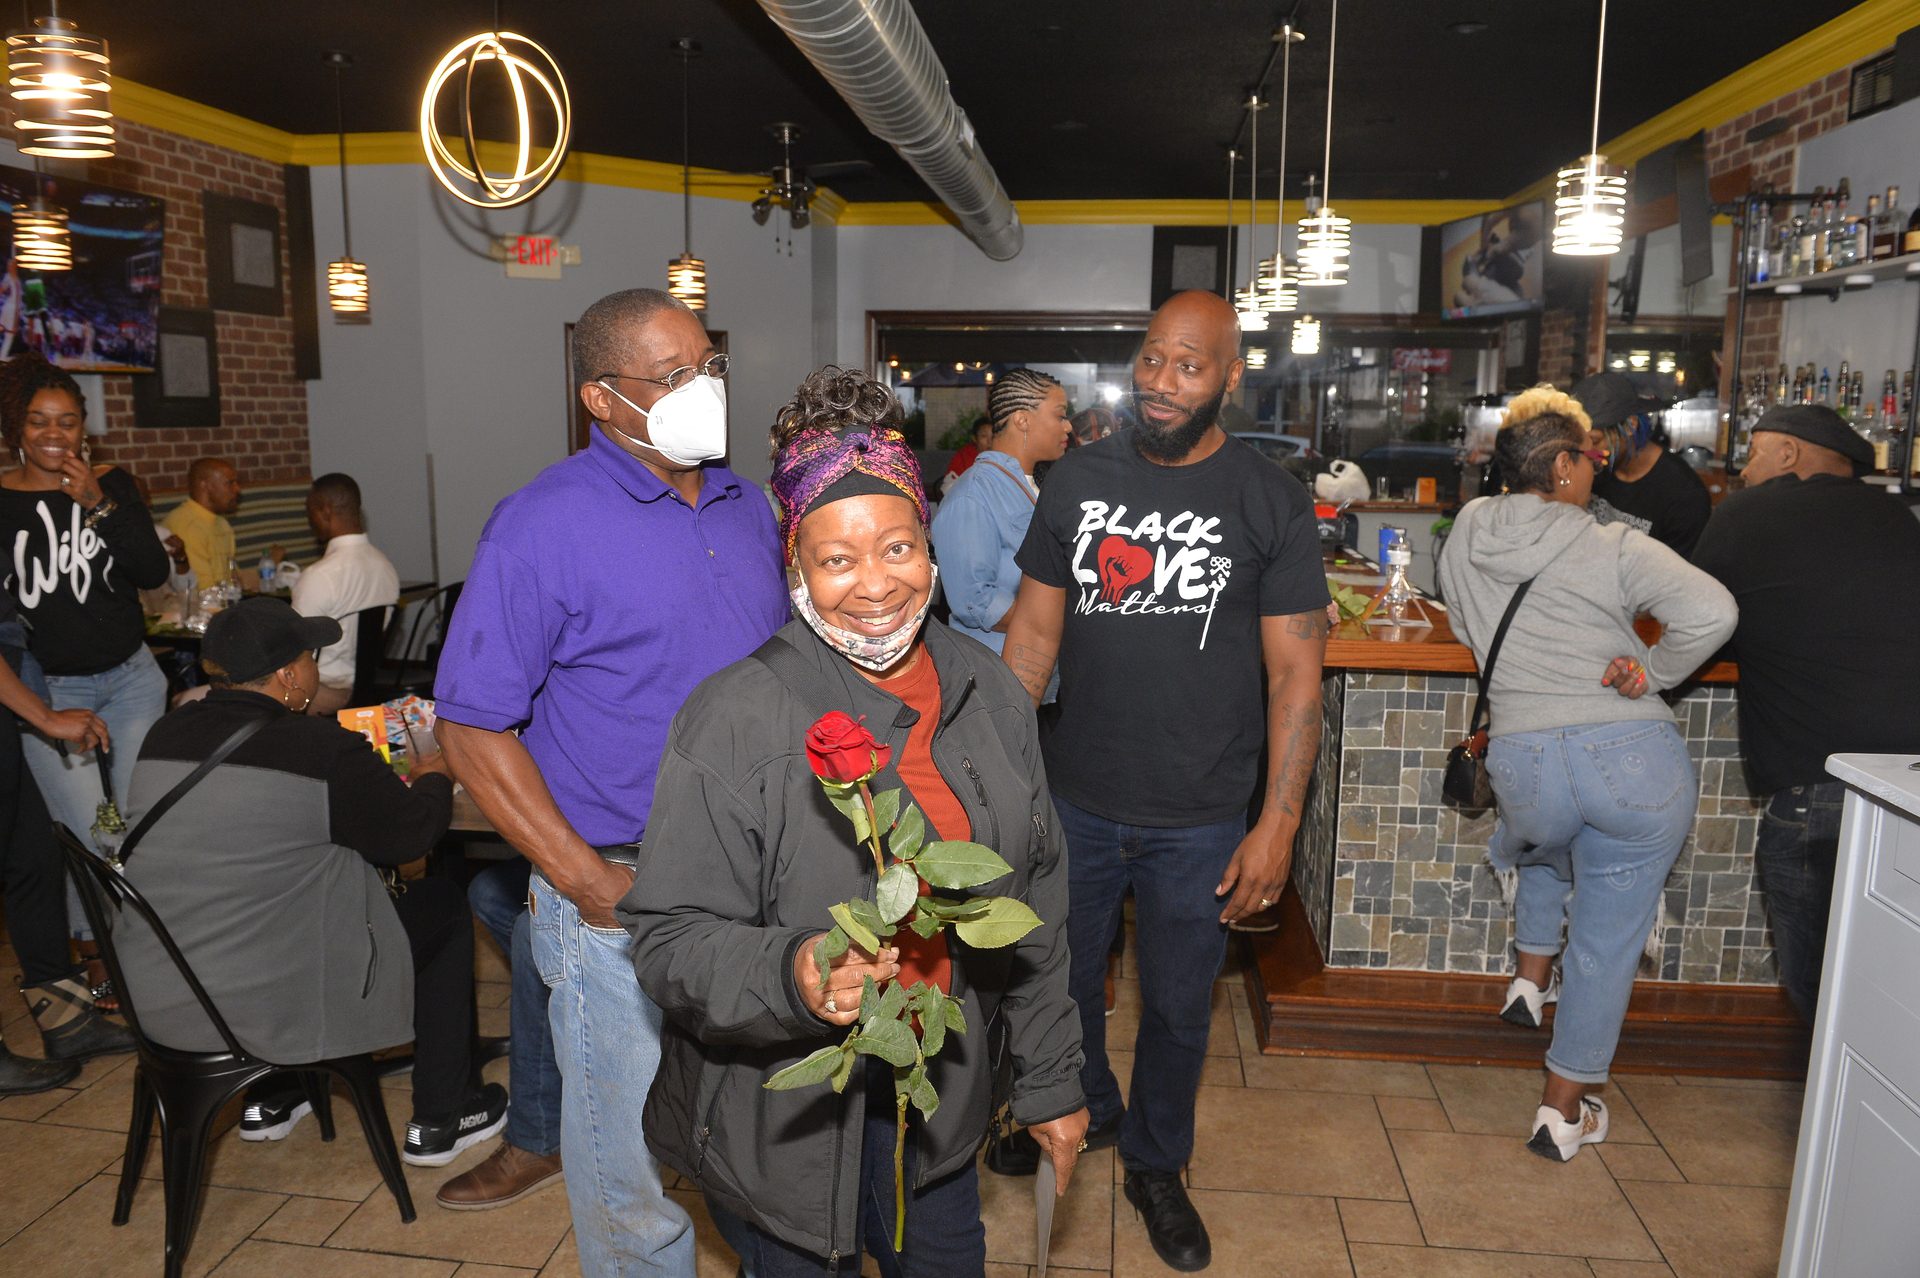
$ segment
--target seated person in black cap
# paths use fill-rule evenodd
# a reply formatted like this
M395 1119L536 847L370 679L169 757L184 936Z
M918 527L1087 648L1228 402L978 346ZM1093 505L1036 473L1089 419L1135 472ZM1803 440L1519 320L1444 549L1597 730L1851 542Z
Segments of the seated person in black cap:
M1824 760L1833 752L1920 753L1920 665L1913 660L1913 635L1920 632L1920 598L1910 584L1920 578L1920 521L1894 496L1857 478L1873 461L1873 448L1824 405L1792 405L1769 409L1755 425L1744 488L1721 503L1700 539L1694 562L1725 584L1740 606L1731 648L1739 667L1739 722L1750 788L1766 802L1755 851L1783 985L1801 1015L1811 1024L1817 1003L1844 788L1825 771Z
M1658 402L1642 398L1631 379L1624 373L1604 372L1581 379L1570 391L1590 417L1595 445L1607 451L1608 459L1595 476L1589 510L1600 524L1624 523L1648 534L1684 556L1690 556L1711 513L1711 501L1703 481L1661 441L1653 438L1653 416Z
M393 869L430 851L450 823L452 784L438 755L415 762L409 787L356 732L302 713L318 687L316 651L341 638L337 620L301 617L283 600L257 596L217 614L207 629L201 657L214 691L158 720L142 745L129 796L129 821L136 821L245 725L262 725L164 812L127 855L127 876L149 900L243 1047L266 1060L290 1066L415 1042L414 1109L401 1156L411 1164L439 1166L503 1126L507 1097L501 1085L472 1086L472 928L464 892L449 879L398 882ZM186 1051L216 1051L224 1046L147 927L130 919L118 939L141 1028L157 1042ZM310 1110L296 1079L282 1075L255 1087L242 1116L241 1139L280 1139Z

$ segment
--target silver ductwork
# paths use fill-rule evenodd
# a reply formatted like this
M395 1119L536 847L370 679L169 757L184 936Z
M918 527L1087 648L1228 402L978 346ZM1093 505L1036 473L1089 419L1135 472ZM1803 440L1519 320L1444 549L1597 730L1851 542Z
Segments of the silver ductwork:
M967 117L951 96L943 66L907 0L758 0L762 7L876 135L891 145L918 172L958 220L961 228L991 259L1006 261L1020 253L1024 235L1016 209L978 146Z

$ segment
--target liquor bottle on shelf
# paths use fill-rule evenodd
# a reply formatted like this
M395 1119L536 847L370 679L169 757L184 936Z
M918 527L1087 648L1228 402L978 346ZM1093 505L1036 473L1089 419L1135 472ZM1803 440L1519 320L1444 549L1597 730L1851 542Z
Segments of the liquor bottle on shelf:
M1776 280L1789 277L1797 273L1797 262L1798 232L1789 222L1778 225L1776 241L1770 255L1770 270Z
M1820 234L1819 227L1824 197L1823 188L1815 187L1806 215L1795 218L1795 225L1798 236L1798 268L1796 274L1806 275L1816 272Z
M1786 364L1782 362L1774 385L1773 403L1777 405L1787 403L1789 392L1789 377Z
M1855 371L1852 376L1849 404L1850 412L1856 419L1871 415L1864 412L1864 374L1860 371Z
M1915 208L1908 217L1902 239L1902 253L1920 253L1920 203Z
M1866 264L1872 260L1874 235L1881 216L1878 196L1869 194L1865 215L1852 224L1853 238L1850 256L1853 264Z
M1901 388L1901 397L1899 407L1900 417L1904 420L1911 412L1913 396L1913 372L1911 368L1903 374Z
M1817 402L1823 405L1832 406L1832 383L1829 371L1823 368L1818 379L1817 390Z
M1769 205L1756 201L1748 205L1746 233L1742 236L1747 265L1749 284L1765 284L1771 279L1768 245L1770 229Z
M1873 256L1876 261L1899 254L1907 213L1899 204L1900 191L1898 186L1889 186L1886 191L1879 224L1876 228L1873 241Z
M1852 373L1849 359L1843 357L1840 363L1839 371L1837 379L1842 403L1846 400L1850 390L1852 378Z
M1890 421L1896 420L1898 413L1897 387L1894 370L1888 368L1883 381L1880 404L1880 413L1883 419Z

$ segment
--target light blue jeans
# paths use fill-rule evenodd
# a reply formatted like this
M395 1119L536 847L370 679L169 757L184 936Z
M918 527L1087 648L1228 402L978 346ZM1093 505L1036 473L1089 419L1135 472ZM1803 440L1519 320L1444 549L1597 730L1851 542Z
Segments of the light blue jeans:
M1515 910L1516 949L1535 956L1561 953L1561 924L1566 924L1561 991L1546 1066L1569 1081L1605 1084L1641 955L1658 910L1667 876L1691 828L1699 792L1682 736L1671 722L1626 721L1493 737L1487 759L1500 816L1488 851L1496 868L1518 870Z
M126 662L96 675L46 675L48 703L54 709L86 708L106 722L111 740L113 794L123 816L136 760L147 732L166 710L166 679L149 650L143 644ZM23 732L22 746L27 762L53 819L69 827L84 843L91 843L89 832L104 794L98 752L62 752L52 741L35 733ZM68 918L76 936L90 936L75 888L67 883Z
M642 1137L642 1111L660 1061L662 1013L641 990L632 965L630 936L623 930L603 930L583 924L577 908L536 871L528 884L533 962L550 990L549 1009L555 1055L562 1081L561 1153L583 1278L694 1278L696 1238L688 1214L663 1192L660 1169Z

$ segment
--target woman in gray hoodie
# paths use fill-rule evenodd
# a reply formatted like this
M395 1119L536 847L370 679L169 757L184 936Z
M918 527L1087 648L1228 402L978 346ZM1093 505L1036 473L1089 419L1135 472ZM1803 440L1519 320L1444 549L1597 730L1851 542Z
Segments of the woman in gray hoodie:
M1585 416L1566 395L1542 387L1516 398L1500 431L1495 452L1510 491L1469 503L1459 514L1438 570L1455 626L1481 665L1515 590L1530 581L1501 648L1489 690L1491 737L1487 760L1500 815L1489 853L1496 868L1517 871L1515 906L1517 969L1502 1016L1535 1027L1545 1002L1558 1001L1544 1094L1530 1131L1529 1149L1562 1162L1607 1134L1606 1105L1586 1092L1606 1082L1639 960L1669 873L1693 823L1697 778L1671 710L1657 694L1684 681L1730 636L1736 621L1736 603L1719 583L1649 536L1621 524L1601 526L1586 512L1597 462ZM1646 646L1632 626L1639 613L1651 613L1665 628L1658 644ZM1561 972L1552 973L1564 921L1567 929Z

